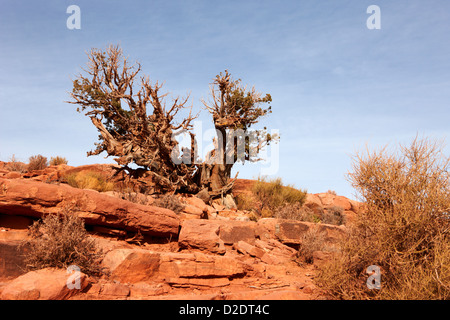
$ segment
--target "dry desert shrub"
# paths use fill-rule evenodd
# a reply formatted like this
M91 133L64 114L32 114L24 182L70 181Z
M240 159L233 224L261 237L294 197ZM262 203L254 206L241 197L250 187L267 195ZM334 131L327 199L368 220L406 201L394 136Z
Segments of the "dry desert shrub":
M299 260L308 263L313 263L313 253L316 251L325 251L329 249L326 246L326 232L322 231L317 227L309 229L302 237L302 241L297 254L299 258Z
M314 223L320 222L320 216L314 213L310 208L304 207L299 203L294 203L292 204L287 204L281 207L275 209L274 216L275 218L284 219L303 221L310 222L316 222Z
M23 173L27 171L27 165L17 160L14 154L13 154L9 160L5 168L10 171L19 172L19 173Z
M442 143L417 138L408 146L389 152L386 147L379 151L356 155L349 179L361 196L368 209L357 216L355 223L350 230L348 239L343 242L340 254L334 262L323 268L318 279L321 286L328 291L331 296L341 299L450 299L450 182L449 167L450 159L442 153ZM366 282L368 278L367 267L372 265L378 266L381 271L381 289L367 289Z
M286 219L310 222L318 223L322 223L336 225L340 225L345 224L345 220L344 211L341 207L335 206L329 208L322 212L316 212L310 208L303 206L299 203L295 203L291 204L287 204L274 210L274 217L281 219Z
M29 159L28 167L28 171L41 170L47 168L49 164L47 158L39 154L40 155L31 156Z
M68 164L68 162L66 158L65 157L57 156L56 157L52 157L50 160L50 164L51 166L55 166L63 164Z
M251 211L256 209L257 208L257 204L252 194L238 194L234 196L234 197L238 210L242 210Z
M312 212L306 208L306 209L301 206L303 205L297 204L287 204L277 209L276 209L274 213L274 218L285 219L303 221L309 221L308 219L310 215Z
M337 206L333 206L329 208L328 208L322 213L321 218L321 222L328 224L337 225L341 225L345 224L345 220L344 209L341 207Z
M114 191L114 183L107 181L102 175L95 172L85 171L78 172L66 175L63 180L64 180L71 186L76 188L85 189L92 189L101 192Z
M25 260L28 270L34 270L48 267L65 268L71 265L75 265L79 267L81 271L87 274L99 274L101 270L99 262L102 256L102 251L97 249L94 239L89 237L85 229L83 220L70 212L66 212L58 215L48 215L37 221L29 228L30 239L23 242L21 246L26 248Z

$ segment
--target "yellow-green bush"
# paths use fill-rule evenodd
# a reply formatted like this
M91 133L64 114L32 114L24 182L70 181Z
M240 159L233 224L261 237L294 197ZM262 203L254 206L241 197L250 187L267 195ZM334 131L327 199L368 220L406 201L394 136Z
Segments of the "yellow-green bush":
M64 179L70 186L82 189L91 189L96 190L100 192L113 191L114 189L114 183L106 181L104 177L97 173L89 171L79 171L81 172L72 173L65 176Z
M277 178L269 180L265 177L259 177L253 186L253 192L259 205L259 210L262 216L273 216L276 210L288 204L298 204L301 206L304 202L306 198L306 190L299 190L290 185L284 186L281 178Z
M256 209L257 205L255 200L253 194L238 194L234 196L234 197L237 207L240 210L244 210L251 211Z
M450 201L450 158L443 155L441 143L415 139L409 147L400 146L400 150L389 153L386 148L379 151L356 156L349 179L361 196L367 207L365 211L358 214L346 240L343 244L337 259L322 269L317 281L331 296L341 299L450 299L450 219L449 215ZM368 275L365 270L372 265L378 266L381 271L381 289L369 289L366 285Z

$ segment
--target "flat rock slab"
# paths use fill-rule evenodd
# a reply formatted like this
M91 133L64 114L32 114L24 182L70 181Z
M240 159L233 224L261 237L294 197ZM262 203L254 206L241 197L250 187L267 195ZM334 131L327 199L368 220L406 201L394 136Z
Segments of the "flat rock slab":
M102 266L108 270L111 279L119 281L123 283L135 283L153 280L160 280L180 286L195 285L193 284L208 286L223 286L228 284L226 279L235 277L244 276L249 268L246 264L231 257L204 254L199 252L191 253L167 252L155 252L143 249L115 249L106 254L102 262ZM210 279L225 278L222 280L212 280Z
M14 278L21 275L25 273L25 267L26 267L23 255L21 251L19 251L20 240L5 240L0 238L0 279L3 278L9 279L10 278Z
M39 217L46 214L54 214L69 209L71 213L75 214L84 219L86 224L104 226L136 232L146 235L161 237L177 236L179 227L179 217L171 210L148 205L137 204L91 190L79 189L63 184L58 185L23 179L8 179L0 178L0 213L12 215Z
M227 220L229 221L219 220L192 219L188 220L184 220L181 224L181 230L179 236L179 244L181 249L197 249L219 254L225 253L225 249L224 245L232 245L240 241L244 241L251 244L255 243L255 231L257 226L255 222L237 221Z

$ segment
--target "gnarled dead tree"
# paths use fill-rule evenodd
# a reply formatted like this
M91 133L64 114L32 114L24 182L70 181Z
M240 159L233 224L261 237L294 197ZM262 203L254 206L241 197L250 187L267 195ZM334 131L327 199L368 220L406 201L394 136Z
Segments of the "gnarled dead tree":
M228 72L218 75L211 86L212 102L202 101L212 115L217 133L217 146L203 163L198 164L195 135L192 133L193 121L197 116L192 114L192 105L187 117L179 123L175 123L175 117L179 111L187 107L189 97L182 99L176 98L167 106L165 100L167 94L160 94L161 85L157 82L153 85L148 77L140 76L140 85L134 85L142 66L138 63L130 65L118 46L109 46L105 51L93 49L88 53L89 61L85 75L80 74L73 82L73 89L70 94L73 100L68 102L80 105L79 112L85 112L100 133L96 149L87 154L96 155L105 152L115 160L134 180L142 183L145 189L149 176L153 184L165 191L194 193L206 188L213 197L229 192L233 181L230 177L232 165L237 161L256 161L258 152L276 138L268 134L263 130L247 131L251 126L259 121L259 118L271 112L270 107L266 109L259 105L271 102L270 94L263 97L253 88L249 91L241 85L240 80L233 81ZM180 146L175 137L180 130L190 133L190 148L184 148L182 155L179 150ZM137 169L130 168L130 164L138 165Z
M160 94L161 85L157 82L152 85L148 77L140 77L140 89L136 92L134 83L141 69L140 63L129 65L127 59L123 57L122 50L117 46L111 46L104 52L93 48L89 53L89 63L86 72L87 76L79 75L77 79L73 81L73 90L70 96L75 100L69 102L82 106L80 111L86 111L85 115L90 117L92 122L100 133L99 140L94 151L88 152L88 156L106 152L108 156L115 156L114 160L126 170L135 178L145 183L142 177L150 175L152 180L157 186L170 191L182 190L188 192L198 192L198 185L192 180L196 170L195 166L183 164L175 165L171 156L177 143L173 136L174 131L182 128L189 130L192 126L192 122L196 117L191 113L178 124L174 124L174 118L179 111L186 107L188 98L183 99L175 98L168 108L164 100L167 94ZM128 165L133 163L142 168L132 170ZM149 113L147 109L149 105L153 108Z
M210 158L202 167L202 177L208 177L211 190L226 190L231 188L230 180L232 167L238 161L257 161L262 160L258 157L259 151L273 141L277 141L279 137L270 135L264 130L248 130L252 125L257 123L261 117L271 113L271 107L263 108L261 104L271 103L272 99L268 93L263 97L261 93L257 92L253 86L250 91L241 84L241 80L233 80L227 69L224 74L220 73L215 79L210 88L210 92L212 100L208 102L202 100L203 104L212 116L218 137L216 141L217 146Z

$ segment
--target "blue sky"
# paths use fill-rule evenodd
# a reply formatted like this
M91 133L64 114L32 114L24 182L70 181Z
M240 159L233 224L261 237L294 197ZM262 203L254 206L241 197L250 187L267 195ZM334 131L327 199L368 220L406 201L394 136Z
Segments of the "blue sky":
M278 175L286 182L314 193L334 190L339 194L354 198L354 191L345 176L351 169L351 156L367 144L371 150L387 144L408 143L418 134L435 138L449 137L450 99L450 1L435 1L393 0L273 1L21 1L0 0L0 160L7 161L13 153L18 159L26 162L31 155L42 154L48 157L59 155L67 158L70 165L114 162L112 158L86 157L86 152L94 148L98 134L88 118L76 112L76 106L65 103L74 79L87 62L86 51L93 47L104 48L109 44L119 44L131 61L138 60L151 79L165 82L164 89L175 96L190 93L190 101L197 111L203 107L199 99L208 97L208 87L215 75L225 69L263 93L271 93L273 113L262 121L260 125L280 131ZM74 4L81 8L81 30L70 30L66 27L67 7ZM374 4L381 8L381 30L370 30L366 27L367 7ZM241 178L255 178L266 164L258 163L237 167ZM212 122L210 117L204 109L200 118L206 127Z

